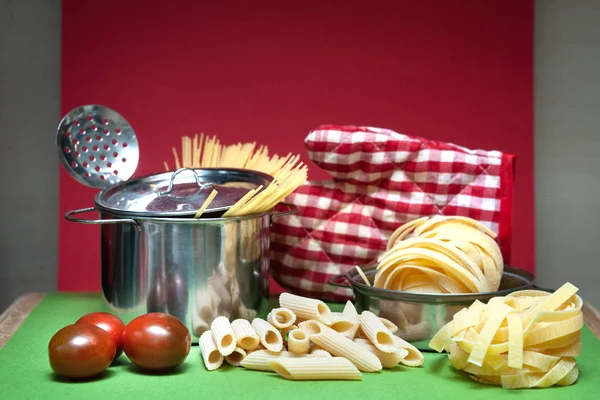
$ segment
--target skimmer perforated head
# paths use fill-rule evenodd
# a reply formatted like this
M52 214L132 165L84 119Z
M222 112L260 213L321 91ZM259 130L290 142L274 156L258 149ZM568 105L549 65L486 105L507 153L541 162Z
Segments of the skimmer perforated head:
M75 108L63 117L58 127L56 137L56 143L62 163L74 179L87 186L97 188L104 188L129 179L135 172L139 159L139 150L137 138L129 123L119 114L112 109L99 105L85 105Z

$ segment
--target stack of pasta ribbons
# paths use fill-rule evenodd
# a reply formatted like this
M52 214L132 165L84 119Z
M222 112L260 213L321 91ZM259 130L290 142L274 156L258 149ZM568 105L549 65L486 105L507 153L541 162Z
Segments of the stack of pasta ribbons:
M194 137L184 136L182 138L181 157L178 153L177 149L173 147L174 162L176 169L185 168L233 168L248 169L262 172L271 175L275 174L279 170L292 158L291 153L284 157L275 154L270 157L268 147L263 145L257 147L256 142L246 143L238 143L230 145L223 145L216 136L209 137L209 136L195 134ZM164 167L168 172L170 169L168 162L164 161Z
M482 383L497 385L512 389L517 388L548 387L556 385L570 385L576 382L579 374L575 358L581 353L581 330L584 324L581 308L583 300L575 293L579 290L570 283L566 283L552 294L538 290L527 290L514 292L504 297L494 297L486 304L476 301L471 306L456 313L451 321L438 331L429 344L431 348L439 352L446 350L454 369L465 371L472 379Z
M473 293L492 292L498 290L504 267L503 258L499 247L495 240L496 234L480 222L467 217L453 216L436 216L420 218L403 224L390 236L386 252L379 258L374 283L375 287L393 290L422 293Z
M241 318L231 321L225 316L219 316L212 321L210 329L201 334L199 342L202 358L207 371L216 370L226 362L232 365L254 370L275 372L285 379L296 380L362 380L362 372L374 372L399 365L420 366L425 359L418 349L393 334L398 327L366 310L359 314L351 302L347 302L342 313L332 312L325 303L317 299L282 293L279 298L279 307L271 310L266 319L254 318L251 322Z

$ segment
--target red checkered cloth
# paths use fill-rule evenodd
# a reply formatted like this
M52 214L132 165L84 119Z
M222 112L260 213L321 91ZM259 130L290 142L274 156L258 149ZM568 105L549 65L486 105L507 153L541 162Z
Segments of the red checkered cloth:
M344 301L351 298L351 291L334 287L327 283L328 279L358 265L372 263L384 252L391 233L405 222L424 216L441 215L457 215L470 217L483 223L498 234L498 241L506 263L510 262L511 222L514 156L496 151L472 150L453 144L404 135L385 129L366 127L322 125L310 132L305 140L310 159L333 176L331 180L309 181L286 199L300 208L297 214L274 219L271 231L271 272L276 281L287 290L300 295L315 297L330 301Z

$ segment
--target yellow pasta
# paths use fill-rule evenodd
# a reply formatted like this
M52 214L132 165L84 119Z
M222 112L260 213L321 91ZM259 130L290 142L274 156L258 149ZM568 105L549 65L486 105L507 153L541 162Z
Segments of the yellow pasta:
M283 346L283 341L280 332L273 327L273 326L263 319L259 318L254 318L251 324L258 336L261 344L268 350L274 352L278 352L282 350Z
M349 301L347 301L343 309L342 313L348 317L358 322L358 313L353 303Z
M254 329L248 320L241 318L231 321L231 325L237 345L241 348L245 350L253 350L259 347L260 342L259 337Z
M377 357L361 346L350 339L322 324L313 320L309 320L299 324L300 329L304 330L308 335L310 341L316 344L330 353L334 356L348 358L360 371L367 372L375 372L382 369L381 363Z
M267 321L277 329L284 329L294 324L296 320L296 315L289 309L282 307L273 309L267 316Z
M250 353L240 362L241 366L247 369L263 371L272 371L271 367L269 366L268 361L273 359L289 357L305 357L305 355L297 354L286 351L277 352L273 352L265 349L260 349L262 350L257 350Z
M396 325L391 321L385 318L379 317L379 319L383 324L392 334L398 331L398 326Z
M284 157L275 154L269 157L269 151L267 146L261 146L257 148L256 143L239 143L228 145L221 144L219 139L215 136L209 137L202 134L201 135L195 134L194 137L183 136L181 140L181 162L176 148L174 146L172 149L177 169L184 167L189 168L241 168L254 170L266 173L271 175L280 169L290 159L291 153ZM166 170L169 170L168 164L165 160L164 165Z
M372 344L370 340L361 338L357 338L353 341L360 345L368 350L377 356L381 363L383 368L393 368L398 365L401 361L407 357L408 353L407 349L397 348L394 352L385 353L380 350Z
M251 322L243 318L237 318L230 322L227 316L220 315L213 319L209 329L201 334L199 345L204 364L208 370L217 369L225 362L231 365L259 371L273 371L285 378L293 380L349 379L354 380L361 379L361 372L376 372L384 368L392 368L400 363L413 366L422 364L422 354L414 347L393 335L392 350L387 353L378 348L368 338L358 339L352 337L362 319L367 332L376 332L374 338L381 337L381 331L390 333L385 324L386 320L366 311L359 316L352 302L347 302L342 313L332 313L328 307L319 309L320 300L282 293L282 302L268 313L268 320L253 318ZM236 280L229 280L227 268L223 267L210 279L215 281L204 292L206 303L216 302L217 291L221 282L224 288ZM537 366L548 364L552 357L544 359L526 354L523 361ZM299 309L301 314L318 318L329 317L330 327L316 319L297 318L294 309ZM573 347L557 347L557 352L572 353ZM573 378L571 373L560 382ZM227 349L232 343L234 348L229 353ZM280 333L276 326L283 326ZM187 154L187 158L196 156ZM223 282L219 277L226 277ZM419 361L415 355L421 356Z
M453 319L437 332L430 342L430 347L437 351L447 351L453 367L469 374L476 381L488 384L500 385L507 389L569 385L575 383L578 377L578 369L575 359L581 352L580 336L583 323L581 308L583 303L580 297L576 295L577 287L567 283L552 294L537 290L526 290L514 292L504 297L494 297L486 304L477 302L455 314Z
M280 332L285 343L286 340L287 342L287 334L291 331L295 329L299 329L297 325L291 325L287 327L282 329L281 330Z
M327 305L323 301L306 297L299 296L284 292L280 294L279 299L280 306L290 309L297 317L307 320L314 319L328 326L332 324L332 316L331 311Z
M213 189L207 198L203 203L194 216L194 218L199 219L207 208L217 195L218 193L217 191Z
M351 339L354 337L359 327L359 323L357 318L350 317L343 313L332 312L332 322L330 326L333 330Z
M310 342L307 335L300 329L296 329L289 332L288 339L288 351L298 354L308 354L310 346Z
M282 201L291 193L307 181L307 168L302 162L298 163L299 156L296 156L289 159L277 172L273 174L273 178L266 188L256 191L251 191L251 195L249 199L243 198L237 202L223 214L223 217L229 217L262 213L270 210Z
M394 344L393 335L375 314L369 311L363 311L359 316L359 321L361 329L364 334L373 344L376 347L380 350L386 353L393 353L396 349Z
M406 350L408 354L400 361L404 365L414 367L422 365L424 362L424 357L422 353L414 346L403 339L399 337L394 335L393 339L396 349Z
M317 346L313 346L315 347L311 349L309 354L312 356L319 357L332 357L331 353Z
M333 357L329 358L321 357L311 357L309 358L280 358L269 360L268 363L272 370L284 378L291 380L362 380L362 374L348 359L340 357Z
M386 251L379 257L374 282L375 287L393 290L423 293L470 293L494 291L498 289L504 266L501 251L495 240L496 234L478 221L466 217L448 216L422 217L408 222L395 230L389 238Z
M245 358L247 354L245 350L244 349L240 347L236 347L234 351L232 353L225 357L225 361L230 365L235 366L240 366L241 361Z
M212 332L210 330L205 332L200 336L199 340L199 344L200 350L203 360L206 369L210 371L218 369L222 364L224 360L223 355L219 351L213 338Z
M227 317L223 316L219 316L212 321L211 325L211 329L214 341L220 353L224 356L231 354L235 349L236 345L236 341L234 335L231 325Z

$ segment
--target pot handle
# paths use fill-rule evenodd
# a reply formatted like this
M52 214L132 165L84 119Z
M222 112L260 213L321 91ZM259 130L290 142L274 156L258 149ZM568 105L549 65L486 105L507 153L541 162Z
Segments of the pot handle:
M351 284L346 284L338 281L343 278L347 280L346 274L339 274L334 276L333 276L328 279L328 284L333 286L345 288L352 288Z
M113 224L130 223L134 225L134 229L139 232L141 231L140 225L133 219L85 219L75 218L71 216L74 215L93 211L97 211L96 207L87 207L89 208L78 209L69 211L64 214L64 218L69 221L74 222L88 224Z

